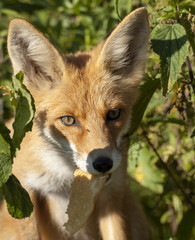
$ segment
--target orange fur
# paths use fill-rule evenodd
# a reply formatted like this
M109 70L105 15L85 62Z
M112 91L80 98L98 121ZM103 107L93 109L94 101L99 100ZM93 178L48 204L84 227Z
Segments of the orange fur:
M27 133L22 143L20 151L14 161L13 172L28 191L34 204L34 211L31 217L20 221L12 218L7 212L4 202L1 206L0 221L0 239L34 240L38 239L47 240L72 240L101 240L148 240L149 236L145 217L138 202L130 191L126 183L128 140L125 136L127 134L131 118L132 107L138 96L140 82L144 72L149 31L147 13L144 8L140 8L127 16L115 29L106 40L102 41L97 47L88 52L81 52L63 57L54 47L45 36L24 20L18 19L12 20L9 27L8 44L8 49L15 74L21 69L24 73L24 80L35 100L36 112L32 132ZM77 167L92 174L108 174L112 177L95 200L95 208L84 227L72 236L62 226L67 219L66 210L70 195L73 172ZM71 116L76 121L70 127L62 123L63 116ZM109 114L115 114L115 109L120 113L116 119L111 119ZM96 167L94 163L98 163L98 168ZM111 166L107 163L111 160Z

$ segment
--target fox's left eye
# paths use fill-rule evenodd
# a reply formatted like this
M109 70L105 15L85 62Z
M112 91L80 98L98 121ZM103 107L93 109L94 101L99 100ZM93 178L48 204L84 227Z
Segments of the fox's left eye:
M117 120L120 116L120 111L121 113L120 109L114 109L110 110L107 114L107 119L110 120Z
M76 123L76 119L74 117L70 116L64 116L60 118L60 119L63 125L64 124L66 126L71 126L75 124Z

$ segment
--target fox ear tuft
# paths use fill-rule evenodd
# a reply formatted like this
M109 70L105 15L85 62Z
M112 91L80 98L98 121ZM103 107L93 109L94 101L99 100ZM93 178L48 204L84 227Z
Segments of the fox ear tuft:
M136 75L140 80L144 72L146 59L146 53L148 44L149 32L149 27L147 10L144 8L139 8L127 16L114 30L107 39L104 44L102 49L100 58L102 63L111 74L116 76L117 75L120 77L128 77Z
M37 87L43 86L45 83L51 87L51 85L62 77L63 58L60 54L44 35L37 30L29 23L24 20L20 19L13 19L10 23L8 35L8 50L13 66L14 70L14 74L22 70L24 74L26 83L29 83L34 86Z

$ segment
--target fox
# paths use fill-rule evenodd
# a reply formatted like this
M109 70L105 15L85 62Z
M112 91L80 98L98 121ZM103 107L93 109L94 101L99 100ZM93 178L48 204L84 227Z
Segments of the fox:
M149 225L141 205L130 189L127 171L127 162L129 143L128 133L131 122L132 109L139 95L139 88L145 71L149 34L149 25L147 9L143 7L135 10L125 17L106 38L101 41L98 45L87 51L79 51L73 54L61 54L45 35L28 22L22 19L15 19L11 20L8 31L8 51L13 68L13 73L17 74L21 70L24 74L24 83L30 91L34 99L36 108L32 130L25 135L13 164L13 172L28 192L35 208L30 217L20 220L12 218L7 211L5 200L0 205L0 240L146 240L150 240ZM73 173L77 168L92 175L109 175L107 181L103 188L95 198L94 209L83 227L74 234L70 234L63 225L68 220L66 212L70 197L73 178Z

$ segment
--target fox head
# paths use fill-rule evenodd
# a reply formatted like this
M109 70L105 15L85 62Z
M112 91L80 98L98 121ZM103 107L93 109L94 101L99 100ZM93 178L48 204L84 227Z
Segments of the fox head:
M36 112L34 123L39 130L39 135L50 144L49 146L59 149L64 149L64 155L66 155L66 151L72 151L72 164L81 169L92 174L110 173L118 167L121 161L121 142L123 137L128 131L131 115L132 107L136 100L138 95L139 85L143 75L145 66L149 32L148 19L146 8L140 8L128 15L114 30L111 34L96 47L90 51L86 52L82 52L72 55L62 56L43 34L38 31L29 23L21 19L15 19L11 21L9 29L8 40L8 50L13 66L15 74L22 70L24 74L24 82L32 94L35 100Z

